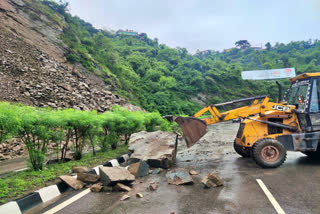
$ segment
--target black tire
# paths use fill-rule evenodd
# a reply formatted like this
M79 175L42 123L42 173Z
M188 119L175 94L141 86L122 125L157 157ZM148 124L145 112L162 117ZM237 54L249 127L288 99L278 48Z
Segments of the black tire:
M247 158L251 156L250 151L247 150L243 147L237 144L235 140L233 146L234 146L234 150L240 155L245 158Z
M286 159L287 154L286 150L282 144L278 141L274 139L269 138L265 138L265 139L258 140L253 146L252 151L252 157L255 162L260 166L264 168L274 168L278 167L282 164L283 164Z

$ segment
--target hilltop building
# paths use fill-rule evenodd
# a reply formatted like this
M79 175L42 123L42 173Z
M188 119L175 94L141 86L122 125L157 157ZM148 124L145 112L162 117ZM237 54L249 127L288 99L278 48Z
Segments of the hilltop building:
M212 50L208 50L200 51L198 48L196 52L194 55L204 56L208 55L212 53L214 53L214 51Z

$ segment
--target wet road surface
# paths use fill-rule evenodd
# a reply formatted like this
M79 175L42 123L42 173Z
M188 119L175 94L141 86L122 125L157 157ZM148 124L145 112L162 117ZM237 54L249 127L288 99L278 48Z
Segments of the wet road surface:
M195 169L200 175L193 176L195 184L182 186L168 185L165 176L166 171L158 175L151 175L137 180L132 192L130 192L131 198L123 202L119 200L124 193L90 193L81 198L58 212L62 214L75 213L79 214L86 213L124 213L159 214L172 212L179 213L256 213L277 213L267 197L258 184L255 179L261 179L279 204L286 213L320 213L320 205L317 201L320 197L320 162L311 160L301 153L295 152L288 152L287 160L280 168L272 169L263 169L257 166L250 158L246 159L241 157L234 152L232 146L239 124L227 123L222 123L211 126L208 134L196 145L188 150L181 142L179 146L176 167L181 167L189 169ZM204 189L200 181L208 172L216 172L225 182L224 187ZM151 192L146 189L151 182L159 183L159 187L156 192ZM41 213L57 205L67 199L63 199L41 211ZM136 192L142 193L144 197L140 199L135 197Z

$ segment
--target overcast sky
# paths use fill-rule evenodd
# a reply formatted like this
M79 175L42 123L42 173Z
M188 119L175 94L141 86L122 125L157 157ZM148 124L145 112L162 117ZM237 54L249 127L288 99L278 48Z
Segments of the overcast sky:
M304 40L320 38L320 0L69 0L71 13L78 16L98 28L105 28L114 30L123 29L129 29L146 33L151 38L158 38L160 43L164 43L171 47L184 47L193 53L198 49L203 50L209 49L214 50L221 50L233 47L235 42L239 40L246 39L254 46L260 46L269 41L273 44L277 42L287 43L291 41Z

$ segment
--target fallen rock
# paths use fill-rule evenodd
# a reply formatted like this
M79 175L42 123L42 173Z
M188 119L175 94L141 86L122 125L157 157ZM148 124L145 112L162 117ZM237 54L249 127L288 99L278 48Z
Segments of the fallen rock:
M93 184L90 189L92 192L100 192L102 189L102 184L98 183L99 184Z
M152 191L156 191L157 190L159 186L156 184L150 184L148 187L149 190Z
M189 174L189 172L185 169L179 168L170 171L166 174L167 180L169 184L179 185L186 184L191 184L193 183L193 179L192 178Z
M73 166L72 168L72 172L75 173L84 173L89 171L89 168L82 166Z
M123 191L127 192L131 191L131 188L123 184L119 183L117 183L113 188L114 191Z
M190 170L189 173L191 175L198 175L198 172L194 170Z
M143 198L143 194L142 193L138 193L136 194L137 198Z
M139 177L143 177L147 175L148 175L149 171L149 166L146 161L140 161L136 163L134 163L129 165L128 170L131 174L133 174L136 178Z
M218 176L214 173L210 173L200 181L202 182L200 183L205 184L203 185L207 188L222 186L223 186L223 180Z
M142 160L146 160L149 166L155 168L168 168L172 166L176 159L176 134L169 132L155 131L157 132L149 132L144 131L132 134L129 141L129 150L132 154L129 161L136 162Z
M104 186L112 186L119 182L124 184L128 184L132 183L135 179L135 176L130 173L126 168L122 167L101 167L99 168L100 174L100 178Z
M127 200L131 197L128 195L123 195L120 200L121 201Z
M77 173L77 179L83 182L88 183L95 183L99 180L99 176L95 174L85 173Z
M162 171L159 169L153 169L151 173L154 174L158 174Z
M69 186L75 190L77 190L82 189L84 185L83 186L83 182L80 181L71 176L63 175L65 176L59 176L59 178Z
M112 192L113 191L113 187L109 186L102 186L102 187L101 191L104 192Z

